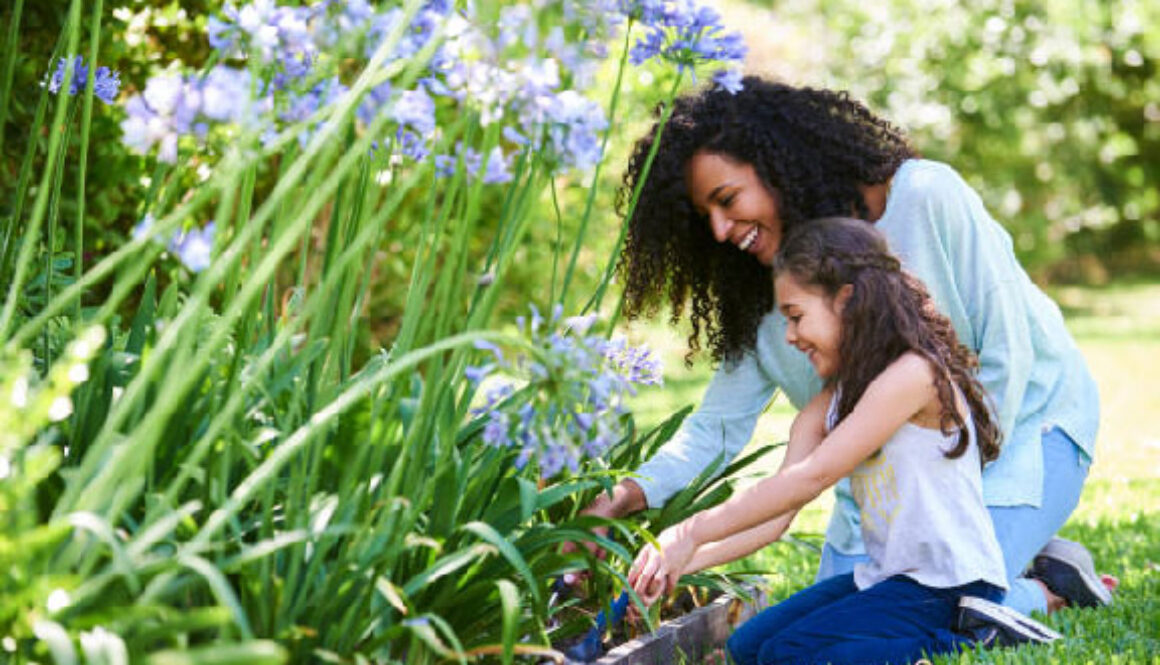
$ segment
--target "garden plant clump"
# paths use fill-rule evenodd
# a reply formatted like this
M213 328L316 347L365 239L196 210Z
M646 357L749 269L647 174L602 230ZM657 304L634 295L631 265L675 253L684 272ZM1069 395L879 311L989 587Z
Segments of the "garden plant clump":
M427 662L554 657L559 636L588 629L590 618L568 619L548 603L552 580L586 566L599 571L595 602L617 593L641 524L580 517L577 511L672 434L682 414L647 432L638 431L623 401L640 386L660 382L660 366L646 352L612 335L615 307L602 301L617 251L587 276L578 275L597 188L626 73L644 67L671 97L692 79L736 90L745 46L712 9L689 2L402 2L226 3L202 16L172 15L172 22L194 25L200 59L151 62L120 72L102 60L111 29L102 3L69 2L53 52L21 52L22 15L36 9L15 1L0 74L10 91L17 60L44 62L33 108L0 100L0 121L31 113L30 134L1 217L0 273L6 296L0 316L2 587L0 646L4 662ZM522 322L513 326L507 286L545 209L570 231L551 245L551 276L523 292ZM132 222L112 230L91 219L92 182L109 178L89 152L110 153L133 172ZM687 509L722 499L730 490L705 478L681 499ZM560 549L576 540L597 540L611 555L606 561ZM117 126L121 145L90 145L93 130ZM391 312L381 330L368 325L380 306ZM138 14L116 8L131 37ZM646 515L656 525L680 514Z

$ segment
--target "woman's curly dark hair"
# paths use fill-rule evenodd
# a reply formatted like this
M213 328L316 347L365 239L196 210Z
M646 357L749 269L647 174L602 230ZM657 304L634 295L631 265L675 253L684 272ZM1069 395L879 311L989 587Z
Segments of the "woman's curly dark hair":
M691 303L688 363L700 348L700 336L704 331L714 360L734 362L755 345L759 321L774 305L768 268L731 244L716 242L707 221L695 211L686 192L685 165L696 152L704 151L752 165L761 181L776 193L784 233L808 219L831 215L868 216L860 186L885 183L905 160L916 155L900 131L843 92L796 87L746 76L740 93L711 88L677 98L646 178L645 169L660 120L636 143L617 196L617 211L627 218L626 246L618 262L618 273L625 286L624 310L628 318L655 315L663 299L670 303L672 324L678 322L687 302ZM639 185L641 189L637 204L629 211L630 198Z
M932 366L937 394L942 407L940 425L943 433L960 430L958 444L945 456L960 457L969 446L969 433L956 405L952 382L960 388L970 409L983 462L998 457L1001 432L990 411L987 394L975 375L979 363L975 354L958 340L951 321L939 312L923 283L902 269L900 261L890 252L884 237L865 221L843 218L828 218L801 225L786 236L774 260L773 275L789 274L801 285L818 287L832 298L847 284L854 287L842 310L839 343L839 368L826 384L841 387L837 408L838 422L850 414L870 383L905 352L912 351L924 357Z

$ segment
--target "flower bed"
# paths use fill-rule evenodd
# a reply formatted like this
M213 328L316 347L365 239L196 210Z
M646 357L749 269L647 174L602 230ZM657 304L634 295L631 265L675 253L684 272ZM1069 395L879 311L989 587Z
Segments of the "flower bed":
M644 633L634 632L635 624L612 632L612 641L622 640L595 660L586 661L569 658L565 662L571 665L586 663L594 665L653 665L657 663L691 662L703 662L724 648L725 642L734 629L752 616L764 606L765 594L758 589L752 589L748 599L727 593L716 594L707 602L698 606L694 605L691 596L684 594L671 604L665 613L673 617L662 622L655 631Z

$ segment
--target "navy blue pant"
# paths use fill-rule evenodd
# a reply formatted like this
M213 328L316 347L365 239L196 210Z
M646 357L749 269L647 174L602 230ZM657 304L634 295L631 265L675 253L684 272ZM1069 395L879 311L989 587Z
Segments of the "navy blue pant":
M728 641L728 649L737 665L772 664L903 665L925 657L971 647L971 641L951 631L960 597L974 596L997 602L1002 600L1003 590L984 581L947 589L926 587L905 576L895 576L861 591L856 588L852 574L844 574L819 582L766 609L738 628Z

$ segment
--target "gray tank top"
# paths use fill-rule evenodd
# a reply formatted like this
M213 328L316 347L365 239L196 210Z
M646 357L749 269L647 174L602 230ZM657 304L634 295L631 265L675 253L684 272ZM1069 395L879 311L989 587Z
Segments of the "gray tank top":
M973 421L967 413L967 425L971 441L966 453L952 460L943 454L957 445L958 431L946 436L940 430L922 427L909 422L903 425L878 453L860 463L850 475L852 494L860 509L862 535L870 562L856 564L853 579L860 590L901 573L928 587L950 588L981 580L1002 588L1008 588L1003 559L982 494L981 471ZM836 393L826 419L831 430L836 423L838 397Z

